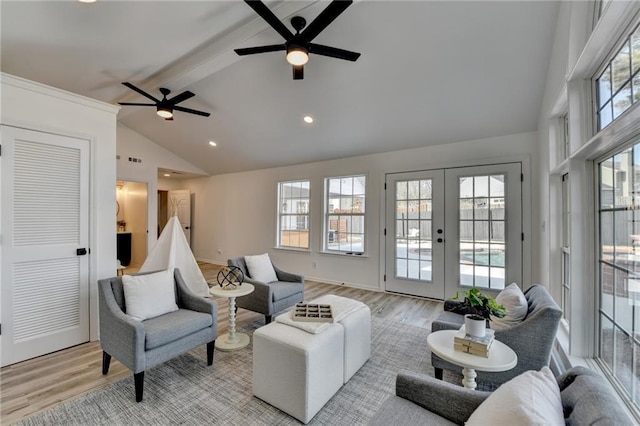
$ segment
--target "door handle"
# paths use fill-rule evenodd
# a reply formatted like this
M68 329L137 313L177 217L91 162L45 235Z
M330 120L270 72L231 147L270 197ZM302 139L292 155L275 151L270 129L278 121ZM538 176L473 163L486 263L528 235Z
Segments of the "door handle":
M79 248L76 250L76 254L79 256L86 255L87 253L87 249L85 248Z
M189 226L185 226L185 230L186 228L187 230L191 228Z
M438 238L437 241L439 243L441 243L445 240L442 238Z

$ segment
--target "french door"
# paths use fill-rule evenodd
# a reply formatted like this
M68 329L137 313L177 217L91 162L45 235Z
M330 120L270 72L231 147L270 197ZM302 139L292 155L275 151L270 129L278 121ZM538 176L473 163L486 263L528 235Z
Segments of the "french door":
M406 294L439 299L451 298L459 290L477 287L485 291L499 291L512 281L522 285L522 234L521 163L444 169L387 175L386 273L386 290Z

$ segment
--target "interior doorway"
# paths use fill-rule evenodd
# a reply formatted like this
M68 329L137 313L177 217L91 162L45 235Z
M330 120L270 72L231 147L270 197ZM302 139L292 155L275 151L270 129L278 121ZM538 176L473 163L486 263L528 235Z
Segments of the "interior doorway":
M117 246L117 257L125 272L130 273L136 272L143 264L147 256L148 222L148 183L129 181L117 181L116 189L117 212L116 216Z

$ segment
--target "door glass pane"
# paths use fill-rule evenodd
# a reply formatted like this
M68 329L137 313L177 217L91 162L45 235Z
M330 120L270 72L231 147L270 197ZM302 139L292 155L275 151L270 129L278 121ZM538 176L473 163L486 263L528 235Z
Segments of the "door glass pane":
M396 278L402 278L426 281L431 281L432 218L431 213L432 179L416 179L396 182L395 204L396 208L395 251L396 265Z
M461 177L459 181L459 239L460 281L461 285L495 289L503 289L505 284L505 257L506 251L505 228L505 181L506 175L502 174L493 175Z

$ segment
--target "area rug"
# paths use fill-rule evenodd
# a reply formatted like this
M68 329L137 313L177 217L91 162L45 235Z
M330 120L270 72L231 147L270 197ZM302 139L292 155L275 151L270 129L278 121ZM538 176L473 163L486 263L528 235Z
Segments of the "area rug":
M233 352L216 351L213 367L207 367L204 346L145 372L144 401L135 403L133 377L128 377L108 387L85 395L22 421L23 425L145 425L209 424L232 425L300 425L298 421L252 395L252 346ZM433 375L426 340L429 330L396 322L372 318L372 356L359 371L339 390L310 423L316 425L366 425L383 401L395 391L395 377L401 369ZM264 323L259 321L244 326L241 331L250 333Z

